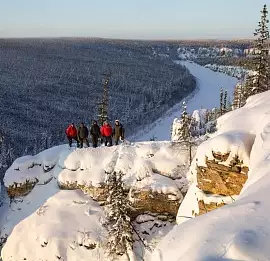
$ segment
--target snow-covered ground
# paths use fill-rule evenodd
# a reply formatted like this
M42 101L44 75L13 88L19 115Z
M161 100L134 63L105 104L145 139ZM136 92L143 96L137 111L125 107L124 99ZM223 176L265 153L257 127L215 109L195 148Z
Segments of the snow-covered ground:
M270 177L270 91L268 91L249 98L246 105L239 109L228 113L218 119L218 132L209 140L199 146L189 173L193 181L185 198L179 209L180 216L192 216L191 209L195 209L198 204L196 192L196 165L198 161L200 164L204 162L205 155L210 155L212 150L218 149L221 153L232 151L237 152L249 166L248 179L243 188L237 200L233 203L193 219L179 219L180 225L176 226L162 241L158 246L152 256L151 261L163 261L167 260L174 261L256 261L270 261L270 221L269 217L270 207L269 199Z
M180 63L188 68L191 74L195 76L197 80L197 88L193 94L186 98L187 109L188 113L201 108L210 109L215 107L219 107L220 88L228 90L228 97L232 100L234 87L237 83L237 79L218 72L215 72L211 70L192 62L184 61L176 61L176 63ZM181 102L165 113L163 117L159 119L150 125L141 132L130 138L132 140L141 141L145 141L149 140L154 137L159 141L166 140L170 140L170 129L175 118L179 118L181 114L182 102Z

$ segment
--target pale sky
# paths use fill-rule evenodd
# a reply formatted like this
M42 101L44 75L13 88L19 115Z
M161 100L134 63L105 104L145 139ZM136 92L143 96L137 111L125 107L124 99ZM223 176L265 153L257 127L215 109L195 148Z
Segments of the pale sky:
M116 38L139 39L209 39L207 38L224 39L251 38L260 18L260 11L267 0L146 0L44 0L0 0L0 38L7 37L89 37Z

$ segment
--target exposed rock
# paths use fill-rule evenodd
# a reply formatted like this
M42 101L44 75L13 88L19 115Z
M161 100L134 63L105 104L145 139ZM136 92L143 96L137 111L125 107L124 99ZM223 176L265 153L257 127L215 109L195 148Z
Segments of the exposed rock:
M208 160L206 157L206 163L207 167L201 166L197 166L197 173L198 187L206 193L210 193L228 196L229 195L239 195L242 188L247 179L247 175L246 174L248 170L247 166L242 167L238 165L225 166L219 163L214 160Z
M180 199L172 200L170 198L168 194L164 194L150 191L133 191L132 194L134 201L132 205L136 210L136 215L142 214L147 212L158 213L162 213L166 212L174 217L176 217L181 201Z
M58 183L59 188L63 190L73 190L80 189L85 193L87 194L92 198L97 201L102 202L106 201L107 195L105 188L105 184L101 185L100 187L96 187L87 185L81 185L76 183L78 182L72 183L67 182L64 184L62 183Z
M249 168L245 166L243 166L241 170L241 172L247 175L249 170Z
M157 216L161 220L169 220L170 222L174 222L179 207L182 199L174 200L170 199L171 194L164 194L156 192L149 191L138 191L132 192L133 203L131 205L133 209L131 215L134 220L138 215L145 214L149 214L153 216ZM95 200L99 202L101 206L104 206L107 198L107 192L104 185L100 187L88 186L79 185L76 183L68 183L62 184L58 183L60 189L65 190L72 190L81 189L85 193ZM162 217L157 214L163 214ZM127 191L127 197L129 192Z
M38 182L38 179L34 180L36 181L30 181L26 180L26 182L22 184L14 183L11 186L7 187L7 192L10 198L25 196L32 191L32 190Z
M228 165L229 153L223 154L212 151L214 159L209 161L207 156L205 162L207 167L203 166L197 166L197 175L198 187L203 193L208 194L214 194L223 196L228 196L239 195L241 191L243 186L247 179L248 167L243 165L243 161L239 159L238 155L233 156ZM202 199L198 201L199 213L196 213L195 216L204 214L223 206L229 203L228 198L227 199L224 197L224 201L212 202L207 201L207 203ZM221 163L227 161L227 162L222 164Z
M212 202L208 204L204 204L206 203L202 200L201 199L198 203L199 207L199 214L197 215L201 215L209 212L213 210L223 206L227 204L221 203L216 203Z
M230 154L230 152L223 154L219 152L216 152L212 151L212 154L214 158L215 159L219 161L222 161L223 162L227 160Z

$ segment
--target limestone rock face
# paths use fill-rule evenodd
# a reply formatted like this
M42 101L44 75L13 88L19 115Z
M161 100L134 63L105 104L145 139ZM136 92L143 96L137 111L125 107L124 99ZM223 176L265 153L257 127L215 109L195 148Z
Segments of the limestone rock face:
M212 202L209 204L204 203L203 199L198 202L199 206L199 215L201 215L211 211L215 209L223 206L227 204L221 203L216 203Z
M160 191L154 191L150 189L136 189L135 191L131 187L133 213L132 212L132 216L136 217L140 214L147 213L147 212L161 214L166 213L170 216L176 217L177 212L181 202L182 202L183 197L179 190L178 193L172 194L165 194ZM101 203L101 204L106 201L108 194L105 187L105 184L99 187L92 186L86 185L82 185L75 183L68 183L62 184L58 183L59 188L63 190L74 190L79 189L81 190L95 200ZM129 194L129 190L126 191L127 197Z
M89 185L82 185L75 182L76 183L71 183L65 182L67 183L58 183L59 188L63 190L73 190L80 189L85 193L89 195L90 197L99 202L102 202L106 200L107 196L106 190L105 188L105 184L100 185L102 186L97 187Z
M219 202L215 202L214 197L213 198L213 202L206 202L202 199L198 200L199 213L196 215L201 215L223 206L227 204L225 200L220 202L221 199L225 199L227 195L228 197L239 195L248 177L247 174L249 169L247 166L243 166L242 162L236 154L230 162L225 165L225 161L227 161L230 155L230 153L223 154L212 151L214 159L210 160L206 157L205 164L206 162L206 166L197 166L197 177L198 187L204 195L212 196L213 195L218 196Z
M26 181L25 183L21 184L19 184L15 183L11 185L7 188L7 192L10 198L25 196L32 191L32 190L38 182L37 178L35 181Z
M201 166L197 166L197 179L199 188L206 193L210 193L227 196L232 195L239 195L243 186L247 179L247 174L248 167L232 166L226 166L214 160L210 160L206 159L206 163L207 167Z
M178 198L170 199L170 195L154 192L149 190L147 191L136 191L132 193L132 198L133 196L134 201L132 205L135 209L136 215L137 215L148 212L155 213L168 213L174 217L176 217L181 201L183 201Z

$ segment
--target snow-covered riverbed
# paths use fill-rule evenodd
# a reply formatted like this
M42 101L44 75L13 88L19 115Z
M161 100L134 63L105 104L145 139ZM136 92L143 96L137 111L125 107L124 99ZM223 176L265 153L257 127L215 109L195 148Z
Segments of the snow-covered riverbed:
M192 62L184 61L175 61L175 63L181 64L185 66L189 69L190 73L196 77L197 81L197 88L194 93L190 95L187 99L187 109L191 112L202 107L211 109L211 108L219 106L219 95L221 87L228 91L228 96L231 100L234 88L237 82L237 79L218 72L215 72L211 70ZM130 139L140 141L145 141L149 140L154 137L158 140L170 140L170 128L174 118L179 117L181 112L182 102L178 103L171 109L165 113L163 117L159 119L150 125L141 132L137 133L135 136Z

